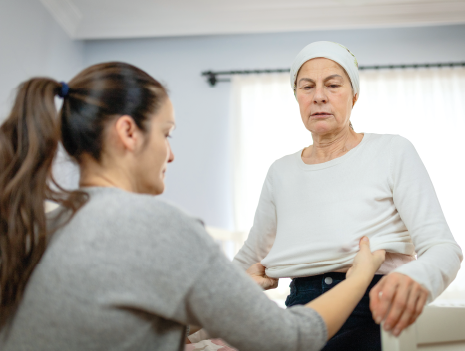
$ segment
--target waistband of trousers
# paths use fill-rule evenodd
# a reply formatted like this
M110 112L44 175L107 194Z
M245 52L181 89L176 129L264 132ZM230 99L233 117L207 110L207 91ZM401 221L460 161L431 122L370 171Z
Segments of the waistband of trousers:
M342 281L346 279L346 273L338 272L329 272L322 274L313 276L293 278L293 283L296 285L308 283L321 281L329 277L336 281ZM376 274L370 284L370 286L374 286L384 275L380 274Z

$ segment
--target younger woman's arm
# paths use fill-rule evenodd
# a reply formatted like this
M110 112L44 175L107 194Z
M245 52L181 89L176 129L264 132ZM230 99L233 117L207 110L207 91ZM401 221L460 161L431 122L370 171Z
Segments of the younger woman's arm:
M364 237L360 242L360 251L355 258L353 265L347 274L347 279L340 283L324 294L307 304L306 307L312 308L319 313L325 322L329 340L342 326L363 296L371 281L376 271L384 261L385 255L385 251L381 250L371 253L368 238Z
M204 327L212 337L219 337L242 351L252 350L256 351L291 350L320 350L326 342L343 324L363 295L384 257L382 253L371 254L367 243L362 243L360 252L347 280L339 284L327 293L306 306L294 306L286 310L280 308L265 296L256 283L242 271L230 263L221 255L215 255L207 270L200 272L193 287L187 297L187 310L189 322Z

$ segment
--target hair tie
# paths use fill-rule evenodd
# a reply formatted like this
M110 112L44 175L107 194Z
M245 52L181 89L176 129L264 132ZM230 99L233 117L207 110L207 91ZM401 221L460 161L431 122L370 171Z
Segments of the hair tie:
M61 89L58 95L60 96L58 97L64 98L68 96L69 92L69 87L65 82L61 82Z

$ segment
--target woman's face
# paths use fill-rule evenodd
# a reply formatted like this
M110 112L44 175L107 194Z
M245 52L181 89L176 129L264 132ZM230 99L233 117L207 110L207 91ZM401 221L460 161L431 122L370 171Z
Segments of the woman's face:
M157 195L162 193L165 188L165 173L167 169L167 165L175 159L169 141L169 137L175 126L175 121L173 107L170 100L166 99L162 106L156 115L152 117L149 123L145 141L137 158L137 168L138 192Z
M306 128L313 133L321 135L332 133L336 133L348 127L352 108L357 98L353 96L353 92L350 80L345 71L340 65L333 61L325 58L316 58L308 61L302 66L298 74L296 82L296 97L299 104L300 112L302 120Z

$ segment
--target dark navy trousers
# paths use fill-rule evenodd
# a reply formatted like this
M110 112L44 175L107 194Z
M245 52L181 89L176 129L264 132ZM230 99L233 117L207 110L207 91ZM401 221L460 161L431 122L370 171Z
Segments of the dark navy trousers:
M369 306L369 292L374 285L382 278L382 275L375 275L363 297L345 323L335 336L333 336L322 350L327 351L381 351L380 326L374 322ZM290 285L291 291L285 302L287 307L306 304L326 292L345 279L345 273L337 273L333 272L320 275L293 279Z

